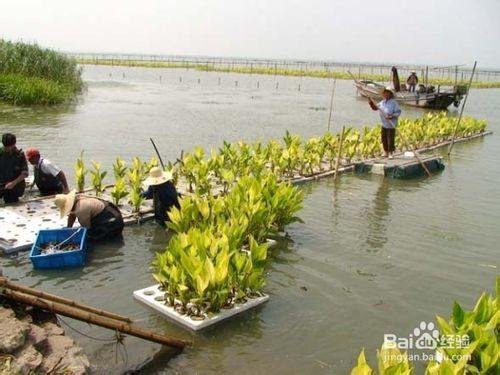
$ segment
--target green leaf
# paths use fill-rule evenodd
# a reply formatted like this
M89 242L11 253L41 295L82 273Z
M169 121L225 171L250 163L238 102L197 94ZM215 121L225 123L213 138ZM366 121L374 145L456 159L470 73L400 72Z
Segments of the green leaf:
M455 301L453 307L452 319L454 325L457 330L463 325L464 319L464 312L460 305Z
M364 349L363 349L358 357L357 364L357 366L352 369L351 374L352 375L372 375L373 371L367 363L365 358Z

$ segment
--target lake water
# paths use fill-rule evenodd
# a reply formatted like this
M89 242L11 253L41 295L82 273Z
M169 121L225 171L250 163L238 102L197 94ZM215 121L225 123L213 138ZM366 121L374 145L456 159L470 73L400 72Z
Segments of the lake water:
M140 325L162 333L193 340L194 345L181 353L163 352L145 369L144 373L172 372L187 373L297 373L342 374L349 373L361 348L365 347L369 361L374 365L375 350L380 346L387 332L406 338L421 321L432 321L436 314L448 316L454 299L470 309L482 291L493 291L495 278L499 274L500 174L500 89L472 90L465 113L488 120L493 135L455 146L452 157L445 158L446 170L431 177L408 181L389 180L376 176L342 175L338 181L326 180L300 186L306 193L304 208L298 215L305 221L286 228L290 238L271 251L268 280L265 290L271 297L270 301L253 311L197 334L193 334L170 323L133 300L132 291L153 284L150 268L155 252L163 250L168 239L164 231L152 223L125 228L123 242L100 245L94 248L84 269L63 271L33 271L27 252L12 257L0 256L0 268L14 281L129 316ZM116 156L150 158L154 154L148 138L154 138L165 160L174 160L182 152L198 144L208 149L228 141L280 138L287 129L306 137L321 134L327 129L332 81L310 78L207 73L198 71L86 66L83 75L89 86L76 104L49 109L0 107L0 130L14 132L22 149L36 145L45 156L64 169L73 181L73 162L83 149L88 163L91 159L102 162L108 170ZM126 354L114 344L82 336L66 328L95 364L97 373L117 373L132 368L158 352L160 346L130 337L126 339ZM338 132L343 124L358 127L377 123L379 117L357 96L350 81L336 81L332 129ZM113 338L109 331L63 318L65 322L93 337ZM424 111L404 108L404 116L415 118L422 115Z

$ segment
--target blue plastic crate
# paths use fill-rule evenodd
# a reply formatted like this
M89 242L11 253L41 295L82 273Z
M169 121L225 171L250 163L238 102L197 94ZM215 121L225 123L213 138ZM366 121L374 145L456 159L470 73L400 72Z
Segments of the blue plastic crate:
M51 230L40 230L30 252L30 259L35 269L61 268L82 266L85 264L87 253L87 242L86 237L87 233L87 229L82 227L83 228L66 228ZM76 250L52 254L40 254L42 245L51 242L60 243L66 240L73 235L66 243L77 243L81 246Z

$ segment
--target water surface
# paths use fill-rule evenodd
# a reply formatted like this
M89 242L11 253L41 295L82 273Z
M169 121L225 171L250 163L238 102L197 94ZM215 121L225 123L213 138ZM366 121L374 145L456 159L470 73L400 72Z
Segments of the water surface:
M499 266L500 180L499 173L500 90L472 90L467 107L468 114L487 119L494 135L456 146L451 159L445 158L446 170L431 177L408 181L389 180L374 176L343 175L336 184L329 180L303 185L306 197L300 217L305 221L286 228L290 238L272 250L266 292L272 297L268 303L240 317L197 334L193 334L168 322L132 300L132 291L152 284L150 265L156 251L163 250L168 239L163 230L151 223L125 228L123 242L98 245L91 253L86 267L78 270L50 271L33 271L26 252L13 257L0 256L0 266L12 280L132 317L141 326L194 341L194 346L177 355L165 353L143 372L216 373L299 373L338 374L349 373L361 348L365 347L371 362L385 332L406 336L423 320L432 320L436 314L448 315L455 299L469 309L483 290L492 291ZM83 148L87 158L102 162L108 169L117 155L127 158L137 155L145 159L154 155L148 137L155 138L165 160L172 160L198 143L206 148L219 146L223 139L233 141L278 138L288 129L305 137L322 134L327 128L332 81L309 78L207 73L192 71L88 66L84 75L89 87L76 104L47 109L1 107L0 130L16 132L20 147L38 146L44 155L63 168L73 180L73 162ZM158 351L159 346L130 337L126 339L127 362L123 361L114 344L82 336L66 329L84 349L100 373L116 373L137 365ZM357 126L372 125L377 121L377 114L369 110L365 101L356 97L351 82L337 80L332 127L335 132L343 125ZM91 336L105 339L113 337L111 332L63 318L67 323ZM423 111L404 108L404 116L419 117Z

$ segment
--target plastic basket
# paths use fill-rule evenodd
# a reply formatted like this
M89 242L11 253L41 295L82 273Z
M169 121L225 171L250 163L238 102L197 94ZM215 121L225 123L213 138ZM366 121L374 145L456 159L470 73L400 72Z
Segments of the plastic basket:
M82 227L83 228L66 228L51 230L39 230L36 240L31 249L30 255L30 259L35 269L63 268L70 267L79 267L85 264L87 253L87 242L86 237L87 233L87 229ZM67 243L79 243L79 249L65 252L50 254L41 254L41 246L49 242L60 243L68 239L72 234L73 236Z

